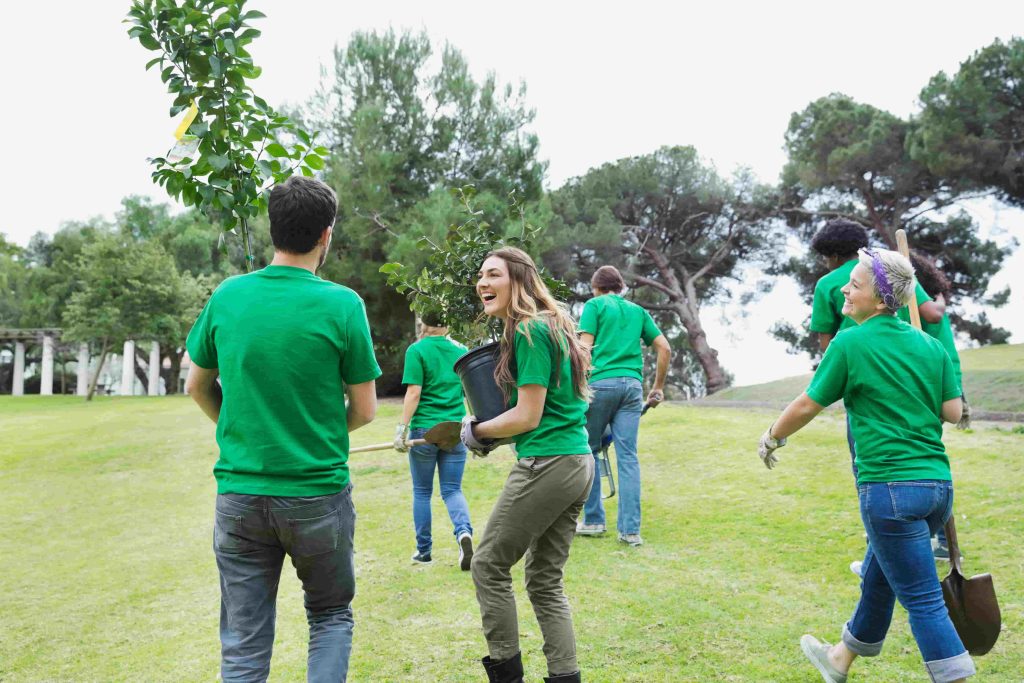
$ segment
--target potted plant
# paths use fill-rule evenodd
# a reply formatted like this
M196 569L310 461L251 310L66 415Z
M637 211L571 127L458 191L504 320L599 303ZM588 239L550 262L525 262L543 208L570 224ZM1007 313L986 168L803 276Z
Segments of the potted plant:
M443 242L439 244L426 237L420 238L417 247L427 254L426 264L419 273L399 262L387 263L379 269L388 276L387 283L409 297L410 308L420 316L430 313L439 316L449 330L450 337L472 348L456 362L455 369L460 378L472 413L481 420L491 419L509 408L505 395L495 380L494 373L503 322L497 319L485 319L475 285L479 268L489 252L505 246L517 247L529 253L543 229L527 222L523 205L512 192L509 198L509 210L520 226L515 235L500 236L473 206L474 186L465 186L452 191L459 200L466 218L463 222L451 225ZM550 290L560 299L571 294L567 286L541 269L541 275Z

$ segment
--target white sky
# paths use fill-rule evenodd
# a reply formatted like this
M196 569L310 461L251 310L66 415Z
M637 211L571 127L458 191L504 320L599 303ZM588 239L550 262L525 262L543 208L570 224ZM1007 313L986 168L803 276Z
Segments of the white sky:
M264 32L251 50L264 75L254 84L258 93L273 104L302 102L316 89L320 64L331 65L334 44L343 44L354 30L393 27L428 30L437 45L446 39L464 52L474 72L495 71L503 81L527 81L527 103L536 108L542 158L549 159L549 189L596 165L670 144L692 144L724 173L747 164L765 181L775 182L785 160L781 142L791 113L835 90L905 117L916 109L916 94L939 69L951 72L974 51L1024 25L1024 3L977 0L968 7L962 2L821 2L613 3L568 1L487 3L442 1L347 3L307 0L250 0L248 7L269 15L255 24ZM0 129L5 160L0 175L4 201L0 232L23 245L35 231L54 232L63 221L113 214L127 194L145 194L166 202L161 190L150 182L146 158L167 151L177 122L167 117L170 100L155 71L142 71L151 54L127 38L123 20L129 0L61 1L48 5L46 18L33 3L8 3L0 30ZM710 341L741 385L808 371L806 358L787 356L765 330L781 316L799 324L806 312L791 283L782 282L743 319L727 308L725 325L716 310L706 316ZM1014 342L1024 341L1024 252L1020 250L995 284L1015 286L1010 305L989 317L1014 331ZM982 206L970 209L987 223L1024 241L1023 212Z

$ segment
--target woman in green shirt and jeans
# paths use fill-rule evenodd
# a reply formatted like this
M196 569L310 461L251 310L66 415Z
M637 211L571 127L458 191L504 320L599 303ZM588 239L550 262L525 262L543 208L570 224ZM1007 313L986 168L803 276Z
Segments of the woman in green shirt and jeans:
M909 261L895 252L862 250L843 291L843 312L858 324L832 339L806 392L793 401L760 439L759 454L769 470L778 462L774 452L787 438L807 424L826 406L843 398L856 442L857 479L861 516L870 542L862 566L861 598L842 632L842 641L832 647L806 634L801 640L802 650L827 683L845 683L850 665L859 656L877 656L881 651L897 598L907 611L911 628L932 682L945 683L960 681L976 672L972 660L949 619L932 554L929 536L944 524L952 511L953 493L949 461L942 442L942 420L955 423L961 415L960 391L950 359L940 342L900 320L895 313L915 293L914 271Z
M463 422L462 441L474 452L487 453L499 439L513 439L517 461L496 503L471 565L489 656L482 659L490 681L510 683L523 681L516 608L509 572L525 554L525 584L541 630L549 675L544 681L566 683L580 680L572 618L563 587L563 570L575 532L577 519L590 491L594 475L594 461L588 443L586 424L590 354L576 337L576 326L565 307L554 299L542 281L530 256L517 248L503 248L490 253L481 267L476 288L487 315L505 321L495 379L507 394L511 409L483 423L468 415Z

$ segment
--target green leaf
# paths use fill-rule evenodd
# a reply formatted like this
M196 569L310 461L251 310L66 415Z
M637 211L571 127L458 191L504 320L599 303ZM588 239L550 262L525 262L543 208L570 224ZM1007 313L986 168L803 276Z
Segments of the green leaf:
M138 35L138 39L141 45L147 49L152 50L161 50L162 48L155 38L148 33Z
M223 193L218 195L218 200L222 207L230 211L234 205L235 201L234 197L229 194Z
M289 156L289 152L279 143L272 143L266 147L266 151L273 156L278 157L285 157Z
M153 66L163 61L163 56L152 59L148 62L145 67L147 71Z
M224 44L225 50L230 54L235 55L235 40L228 38L224 38Z
M311 169L306 166L301 166L300 170L302 174L303 175L309 177L313 177L314 173Z
M230 163L230 159L226 156L214 154L215 155L208 155L204 157L215 171L223 170Z
M326 156L330 154L330 150L324 146L318 146L313 149L315 153L321 156Z
M222 74L222 63L220 59L216 56L210 56L209 61L212 73L214 77L219 78Z
M322 170L325 166L325 162L321 157L314 154L309 154L305 157L304 161L306 165L315 170Z
M266 15L259 11L255 10L250 10L241 16L240 19L243 22L247 21L251 19L266 18Z

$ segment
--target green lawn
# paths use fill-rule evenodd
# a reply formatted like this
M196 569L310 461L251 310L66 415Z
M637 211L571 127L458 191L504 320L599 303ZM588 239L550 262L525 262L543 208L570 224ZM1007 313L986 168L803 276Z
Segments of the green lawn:
M1005 344L961 351L960 356L962 366L964 390L972 407L984 410L1004 412L1024 412L1024 344ZM729 388L712 396L713 400L749 401L785 404L805 390L813 374L808 373L761 384Z
M610 537L576 539L565 581L576 619L581 664L587 681L817 681L818 677L799 652L798 637L807 631L834 640L855 605L859 587L846 567L864 548L840 417L824 414L780 452L781 466L769 473L754 454L757 438L773 416L772 412L664 406L644 417L641 439L646 546L629 550ZM214 681L218 670L218 588L212 546L214 429L187 398L98 399L90 405L74 398L0 397L0 510L5 527L0 539L0 681ZM481 681L484 673L477 660L485 653L470 576L456 569L457 552L440 501L435 506L435 565L410 566L413 545L410 485L404 456L386 450L352 457L358 511L356 629L351 681ZM1024 667L1024 566L1023 435L981 424L973 433L946 431L958 488L957 515L969 573L992 571L1001 600L1005 630L993 653L977 660L980 681L1019 681ZM287 572L281 588L273 681L292 681L304 678L306 628L298 582ZM883 657L858 666L859 679L875 681L928 681L902 611L899 607ZM475 525L480 532L512 460L505 449L488 459L468 463L465 486ZM539 681L544 672L540 635L516 572L527 680ZM388 404L373 425L355 434L356 445L390 440L398 405Z

